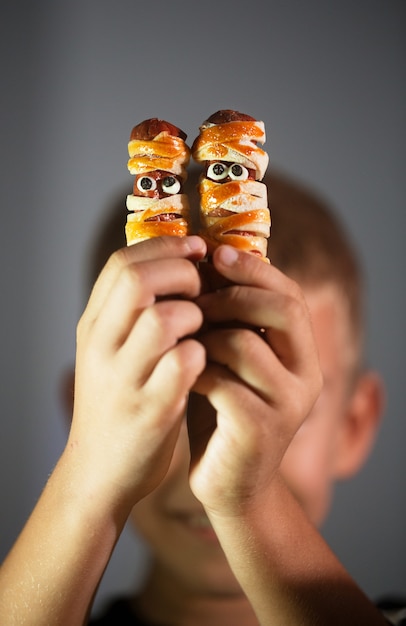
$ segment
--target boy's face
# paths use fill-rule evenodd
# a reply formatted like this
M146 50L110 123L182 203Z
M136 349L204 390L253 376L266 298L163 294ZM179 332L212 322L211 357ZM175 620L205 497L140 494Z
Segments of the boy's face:
M311 314L314 334L319 354L320 364L324 381L321 393L310 414L294 437L282 461L281 470L288 485L314 524L320 526L328 513L334 482L339 476L338 464L342 451L342 438L348 418L348 410L353 380L354 365L357 357L351 339L348 315L345 310L343 301L336 289L330 286L321 289L304 290L306 298Z
M328 511L333 483L335 479L341 431L344 423L348 396L351 344L347 319L338 293L332 288L304 290L311 313L315 337L319 351L321 367L325 382L321 395L308 418L297 433L283 459L281 471L288 485L312 521L318 526L322 523ZM175 578L181 577L186 584L200 590L206 586L208 591L221 588L228 593L236 592L238 587L201 506L190 490L188 482L188 470L189 456L186 429L184 424L167 477L159 487L135 507L132 514L132 521L151 546L156 562ZM206 410L206 401L199 396L197 401L201 404L201 410Z

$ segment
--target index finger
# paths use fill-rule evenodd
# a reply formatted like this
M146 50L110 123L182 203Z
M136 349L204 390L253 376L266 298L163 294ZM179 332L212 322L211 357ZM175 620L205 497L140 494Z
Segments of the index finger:
M213 263L216 269L226 278L236 284L277 290L282 291L286 289L286 283L289 279L279 270L256 256L250 253L238 251L237 249L227 245L222 245L215 250L213 256Z
M191 260L199 260L205 256L206 248L204 241L199 236L188 236L186 237L159 237L122 248L111 255L105 266L97 279L90 296L89 304L95 317L100 310L106 298L122 269L127 266L135 263L152 260L167 258L185 258Z
M301 372L307 365L318 361L310 315L304 296L298 284L274 267L247 253L242 253L225 246L217 249L213 259L217 270L234 284L212 293L201 295L196 301L201 308L207 321L216 323L233 322L241 322L255 328L264 329L263 337L283 364L291 371Z

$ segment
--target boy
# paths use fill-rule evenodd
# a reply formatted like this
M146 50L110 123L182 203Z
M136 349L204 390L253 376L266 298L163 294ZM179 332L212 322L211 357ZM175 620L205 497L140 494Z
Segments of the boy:
M355 585L315 530L327 513L333 480L353 474L367 457L379 421L381 394L378 378L361 369L362 320L357 269L351 251L336 225L315 198L278 177L269 178L273 224L270 246L271 265L223 246L214 254L214 265L236 286L205 294L194 262L204 257L206 247L200 238L157 240L124 249L112 256L97 281L79 325L73 420L67 446L32 516L3 567L0 579L0 616L10 624L84 624L97 585L125 521L130 517L152 547L153 561L144 588L131 600L119 602L101 624L250 625L295 624L381 624L386 622ZM183 418L190 390L187 424ZM203 321L210 323L210 330L201 331Z

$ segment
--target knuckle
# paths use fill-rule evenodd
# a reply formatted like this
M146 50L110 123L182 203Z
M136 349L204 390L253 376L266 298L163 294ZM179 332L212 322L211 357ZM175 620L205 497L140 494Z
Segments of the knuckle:
M78 321L76 327L76 341L77 345L83 343L88 336L92 329L96 320L87 309L85 309Z
M120 274L120 278L123 282L125 286L130 292L135 301L138 301L141 297L143 302L149 301L153 302L154 297L151 293L150 287L142 264L136 263L132 263L122 267Z
M156 305L148 308L145 312L147 318L148 326L150 331L155 337L159 337L168 336L168 332L172 324L171 313L170 309L162 302L161 306Z
M292 422L295 426L301 422L307 412L307 403L304 397L304 393L306 393L306 389L303 388L296 391L296 393L292 393L289 400L289 413L292 418Z
M289 288L287 294L287 299L290 304L290 308L293 312L302 314L305 306L305 301L303 293L299 285L293 280L289 279Z
M290 419L282 420L281 427L287 437L293 436L302 423L306 418L310 412L314 404L317 397L308 381L302 380L296 380L289 386L290 392L285 398L286 415L288 415Z
M259 339L262 343L262 341L253 331L248 328L242 328L233 336L235 337L234 341L237 349L239 353L244 354L247 359L250 359L251 355L255 357L257 351L258 345L257 340Z
M246 288L242 285L235 284L221 291L219 295L228 300L229 303L229 307L236 307L236 312L238 309L238 303L243 302L246 295Z
M179 345L179 349L173 351L173 366L175 375L180 381L183 386L189 387L191 383L195 380L197 376L203 369L205 362L205 352L203 347L198 341L191 339L183 340Z
M310 320L310 314L303 294L299 286L292 282L292 286L288 293L284 295L283 309L285 313L286 319L290 327L293 328L301 326L306 320Z
M158 336L166 339L166 342L173 343L178 339L189 332L196 330L200 327L203 319L202 313L198 307L192 302L183 301L163 300L150 307L145 311L148 318L148 325L151 332Z
M296 417L296 421L300 424L305 419L312 409L321 391L322 385L322 376L318 373L309 380L302 380L298 391L295 395L295 399L292 399L292 407L293 413Z
M130 263L130 247L125 247L117 250L111 254L107 262L106 267L112 266L111 267L115 266L119 268L119 269L124 267Z

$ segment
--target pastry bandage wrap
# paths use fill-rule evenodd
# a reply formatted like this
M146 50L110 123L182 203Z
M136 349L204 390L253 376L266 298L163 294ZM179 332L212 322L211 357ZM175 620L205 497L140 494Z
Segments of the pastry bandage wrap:
M128 246L154 237L163 236L176 236L181 237L189 234L189 218L190 212L188 199L185 193L159 199L139 197L132 195L128 195L126 204L129 211L125 231ZM163 214L176 214L177 218L166 221L156 219Z
M179 193L161 198L151 198L132 194L127 196L126 205L129 212L125 229L127 245L131 245L155 237L168 235L181 237L189 234L190 226L190 212L187 194ZM187 177L186 167L190 158L190 149L181 137L175 136L164 130L151 139L130 139L128 146L129 159L128 168L131 174L135 175L151 173L155 170L163 170L185 181Z
M269 161L268 154L255 143L265 141L264 123L253 119L216 124L206 123L200 128L200 134L194 142L192 150L193 157L196 161L211 162L239 163L248 169L255 170L255 181L250 178L243 180L231 180L227 182L216 182L202 175L198 187L200 198L201 235L207 242L209 254L220 244L232 245L240 250L256 254L267 262L267 239L270 234L271 221L268 206L266 185L260 182L264 175Z
M268 165L269 158L266 152L256 145L256 142L265 143L265 130L263 121L245 121L234 121L221 124L203 124L200 128L200 133L193 145L193 157L197 162L208 161L223 161L241 164L250 169L256 170L256 180L262 180Z
M130 158L128 162L128 168L131 174L135 175L159 169L167 171L179 176L185 180L187 176L186 167L190 158L190 149L182 138L171 135L166 131L162 131L153 140L145 140L133 139L128 142L128 151Z

